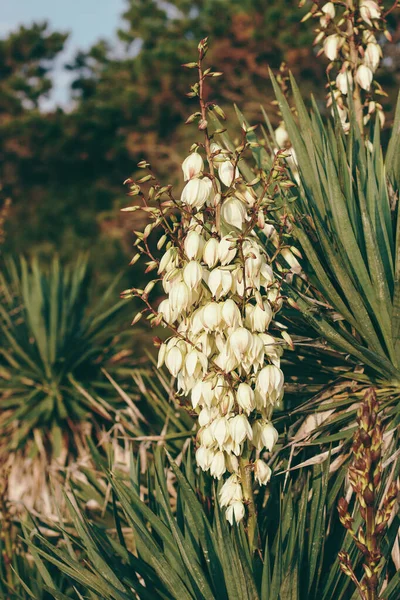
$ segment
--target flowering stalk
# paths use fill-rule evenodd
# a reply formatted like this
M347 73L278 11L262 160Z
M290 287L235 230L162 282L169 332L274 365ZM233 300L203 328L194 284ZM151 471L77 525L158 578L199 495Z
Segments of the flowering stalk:
M303 21L311 17L319 18L319 25L316 30L317 35L313 43L322 45L319 55L323 53L329 59L328 72L335 71L335 77L328 95L327 105L332 106L332 95L334 96L341 121L345 132L349 130L350 124L348 120L349 107L346 101L348 94L352 94L356 117L361 133L373 114L377 113L383 126L384 116L382 105L376 101L375 96L386 95L379 84L374 79L374 75L381 61L382 53L377 37L383 35L390 41L391 37L386 25L386 16L396 7L397 2L385 11L380 0L334 0L327 2L313 0L313 8L304 16Z
M340 521L352 537L356 546L363 553L363 567L365 574L363 579L359 581L354 572L348 553L343 551L339 552L339 560L342 571L352 579L359 591L362 600L378 600L378 578L382 554L380 548L380 544L389 522L395 504L398 491L397 484L393 480L386 493L379 508L377 504L377 493L381 484L382 474L382 456L383 434L381 421L378 411L378 403L375 392L371 387L366 393L359 410L357 419L358 427L355 432L352 450L354 457L353 463L349 469L349 479L360 507L360 513L364 523L356 532L353 527L354 520L348 511L348 503L344 497L340 499L338 507Z
M283 149L276 154L269 174L262 173L247 185L240 175L240 163L243 154L251 145L246 138L250 129L244 127L241 144L232 152L217 145L209 129L208 117L210 110L224 118L223 110L203 97L205 79L222 75L202 67L208 44L206 39L199 42L199 60L183 66L197 70L199 80L191 88L190 97L197 97L201 108L187 119L187 123L196 122L204 137L203 141L194 144L182 167L185 185L178 200L170 186L160 186L145 160L138 165L150 173L138 181L128 180L131 196L141 196L143 206L126 207L128 211L143 209L152 219L143 232L136 232L138 253L132 263L145 254L148 259L146 272L157 270L158 276L142 290L132 288L123 295L141 297L146 307L135 316L134 323L146 315L152 325L164 325L172 333L166 341L155 340L159 347L158 366L164 365L176 379L178 395L187 399L198 418L196 460L199 467L217 479L228 475L220 489L219 500L230 523L241 521L247 512L247 528L251 549L257 544L255 507L253 497L253 484L266 485L271 475L271 469L262 457L265 450L271 452L279 436L271 421L273 409L282 401L284 377L280 367L280 357L288 335L286 331L277 339L269 331L282 304L281 281L276 279L271 265L272 259L257 237L256 228L270 232L266 214L281 190L293 185L286 176L285 163L288 154ZM166 248L160 261L153 255L148 242L151 232L159 226L165 230L158 242L158 249ZM162 284L166 297L154 310L148 295L159 280ZM142 191L142 183L153 183L147 194ZM273 261L279 253L274 250Z

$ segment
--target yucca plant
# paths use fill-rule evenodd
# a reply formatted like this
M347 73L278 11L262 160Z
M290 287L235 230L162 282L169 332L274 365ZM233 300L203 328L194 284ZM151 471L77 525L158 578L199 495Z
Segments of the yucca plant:
M95 523L78 506L71 495L68 501L70 520L60 531L60 542L55 545L38 534L26 540L46 581L46 589L56 598L63 598L51 576L50 569L55 566L77 589L76 597L123 600L138 598L257 600L298 600L307 599L340 600L354 597L350 581L340 570L337 553L340 548L348 550L355 561L355 553L333 509L342 484L331 486L328 472L329 461L298 473L296 478L286 480L285 475L275 477L267 495L261 494L256 498L260 509L259 530L262 551L252 556L242 524L231 528L213 499L217 491L208 477L200 476L193 470L193 458L190 449L180 470L171 458L168 470L159 448L155 453L154 474L147 478L145 489L139 476L140 466L133 456L130 480L126 481L111 472L108 477L114 524ZM389 529L385 554L389 557L398 526L396 519ZM385 591L385 600L395 600L398 581L395 577ZM386 568L380 572L380 587L385 580ZM176 488L171 486L170 468L176 481Z
M23 257L18 261L6 258L0 281L0 443L1 461L7 459L12 466L10 475L14 497L20 497L28 482L34 477L36 493L40 493L48 465L54 459L59 468L85 454L87 435L97 436L113 426L116 415L120 415L120 422L132 435L142 431L134 427L143 419L138 412L125 418L126 402L107 379L104 369L110 379L132 352L120 343L128 316L126 304L117 299L116 282L100 297L93 297L95 290L90 281L87 258L81 255L71 266L62 266L56 257L47 269L34 259L29 265Z

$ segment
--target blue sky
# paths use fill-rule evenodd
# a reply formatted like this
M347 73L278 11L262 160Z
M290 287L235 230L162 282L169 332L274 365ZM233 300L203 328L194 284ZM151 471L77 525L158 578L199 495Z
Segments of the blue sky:
M62 70L62 64L74 55L77 49L86 49L101 37L112 39L117 28L121 24L120 16L124 10L125 0L0 0L0 36L4 37L7 33L22 24L26 25L34 21L48 21L51 28L57 30L70 32L70 37L65 50L58 63L54 76L55 89L50 100L46 101L43 106L44 109L59 104L66 104L68 96L67 92L70 75Z

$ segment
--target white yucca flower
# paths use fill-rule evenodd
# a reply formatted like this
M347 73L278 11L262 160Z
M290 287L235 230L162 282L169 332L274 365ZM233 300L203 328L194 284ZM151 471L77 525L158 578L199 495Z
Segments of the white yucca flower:
M182 192L181 199L182 203L194 208L201 209L205 205L207 201L210 196L212 189L212 181L208 178L195 178L188 181Z
M342 38L337 34L332 34L325 38L323 46L324 52L327 57L330 61L335 61L338 57L339 50L342 43Z
M350 87L351 90L352 88L353 79L352 76L351 71L347 70L343 71L342 71L337 75L336 80L336 85L342 94L347 95Z
M370 68L365 65L360 65L357 70L355 78L360 87L369 92L371 85L373 78L373 74Z
M380 19L381 15L381 9L378 4L378 3L373 0L361 0L359 7L361 17L368 25L373 26L372 20Z
M185 185L181 195L181 223L166 228L165 238L159 247L166 243L165 251L158 264L158 274L167 297L161 302L155 315L156 324L168 325L172 331L171 337L159 346L158 367L164 365L175 379L179 396L185 396L198 418L196 461L199 467L217 479L227 476L219 495L221 506L226 507L226 517L232 523L243 518L248 497L244 487L243 456L248 457L246 470L262 486L270 479L270 468L259 457L259 452L266 449L270 452L277 440L277 433L270 421L274 406L281 400L283 393L283 374L279 367L282 348L279 343L268 331L281 302L279 285L276 280L267 255L255 232L256 224L266 227L264 214L267 204L262 207L255 191L243 185L231 153L212 142L207 164L214 162L215 166L210 173L204 172L205 164L199 152L195 151L186 158L182 166ZM281 143L287 143L287 133L281 125Z
M182 169L185 181L189 180L201 174L203 170L204 166L203 160L200 154L196 152L194 152L187 157L184 161L182 165Z

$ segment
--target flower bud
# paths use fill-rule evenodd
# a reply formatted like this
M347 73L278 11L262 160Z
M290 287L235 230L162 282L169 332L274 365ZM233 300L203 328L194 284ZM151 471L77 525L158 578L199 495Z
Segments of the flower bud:
M245 221L247 213L245 206L241 201L234 197L232 197L225 200L222 205L221 211L221 215L224 220L230 225L234 226L238 229L242 229L242 227Z
M373 74L370 68L364 65L360 65L357 70L355 77L356 80L362 89L369 91L370 89L373 77Z
M229 160L224 160L226 161L220 163L218 168L218 172L219 178L225 186L229 187L233 185L235 180L239 177L239 172L237 168L235 168Z
M166 355L165 362L166 365L171 374L175 377L177 376L181 368L183 363L183 359L182 352L175 346L170 349Z
M212 459L210 466L210 474L219 480L226 470L224 453L221 451L217 451Z
M266 485L269 481L271 477L272 472L270 468L265 461L261 459L257 459L254 463L254 476L256 481L261 485Z
M203 170L204 166L202 157L196 151L187 157L184 161L182 165L183 172L185 181L189 180L201 174Z
M177 264L177 260L178 256L176 247L171 247L165 252L160 261L158 271L159 275L165 271L168 272L172 270Z
M218 260L218 253L219 245L218 240L214 238L210 238L206 243L204 247L203 255L203 259L209 268L213 268L216 264Z
M239 384L236 396L236 400L240 408L242 408L248 415L255 407L255 403L254 399L255 397L254 392L250 385L244 382Z
M199 263L193 260L191 260L185 267L183 271L183 278L185 283L190 290L196 289L202 279L202 269Z
M202 256L203 249L204 245L204 241L202 237L201 237L199 233L193 230L188 233L185 239L184 244L185 253L189 260L199 260Z
M165 343L162 343L159 349L158 355L157 368L159 369L164 364L166 353L167 347Z
M245 509L243 503L238 501L233 503L226 509L226 518L232 526L234 521L238 523L242 520L245 514Z
M182 192L181 199L182 203L195 208L199 209L203 207L210 195L212 188L212 181L208 178L195 178L188 181Z

